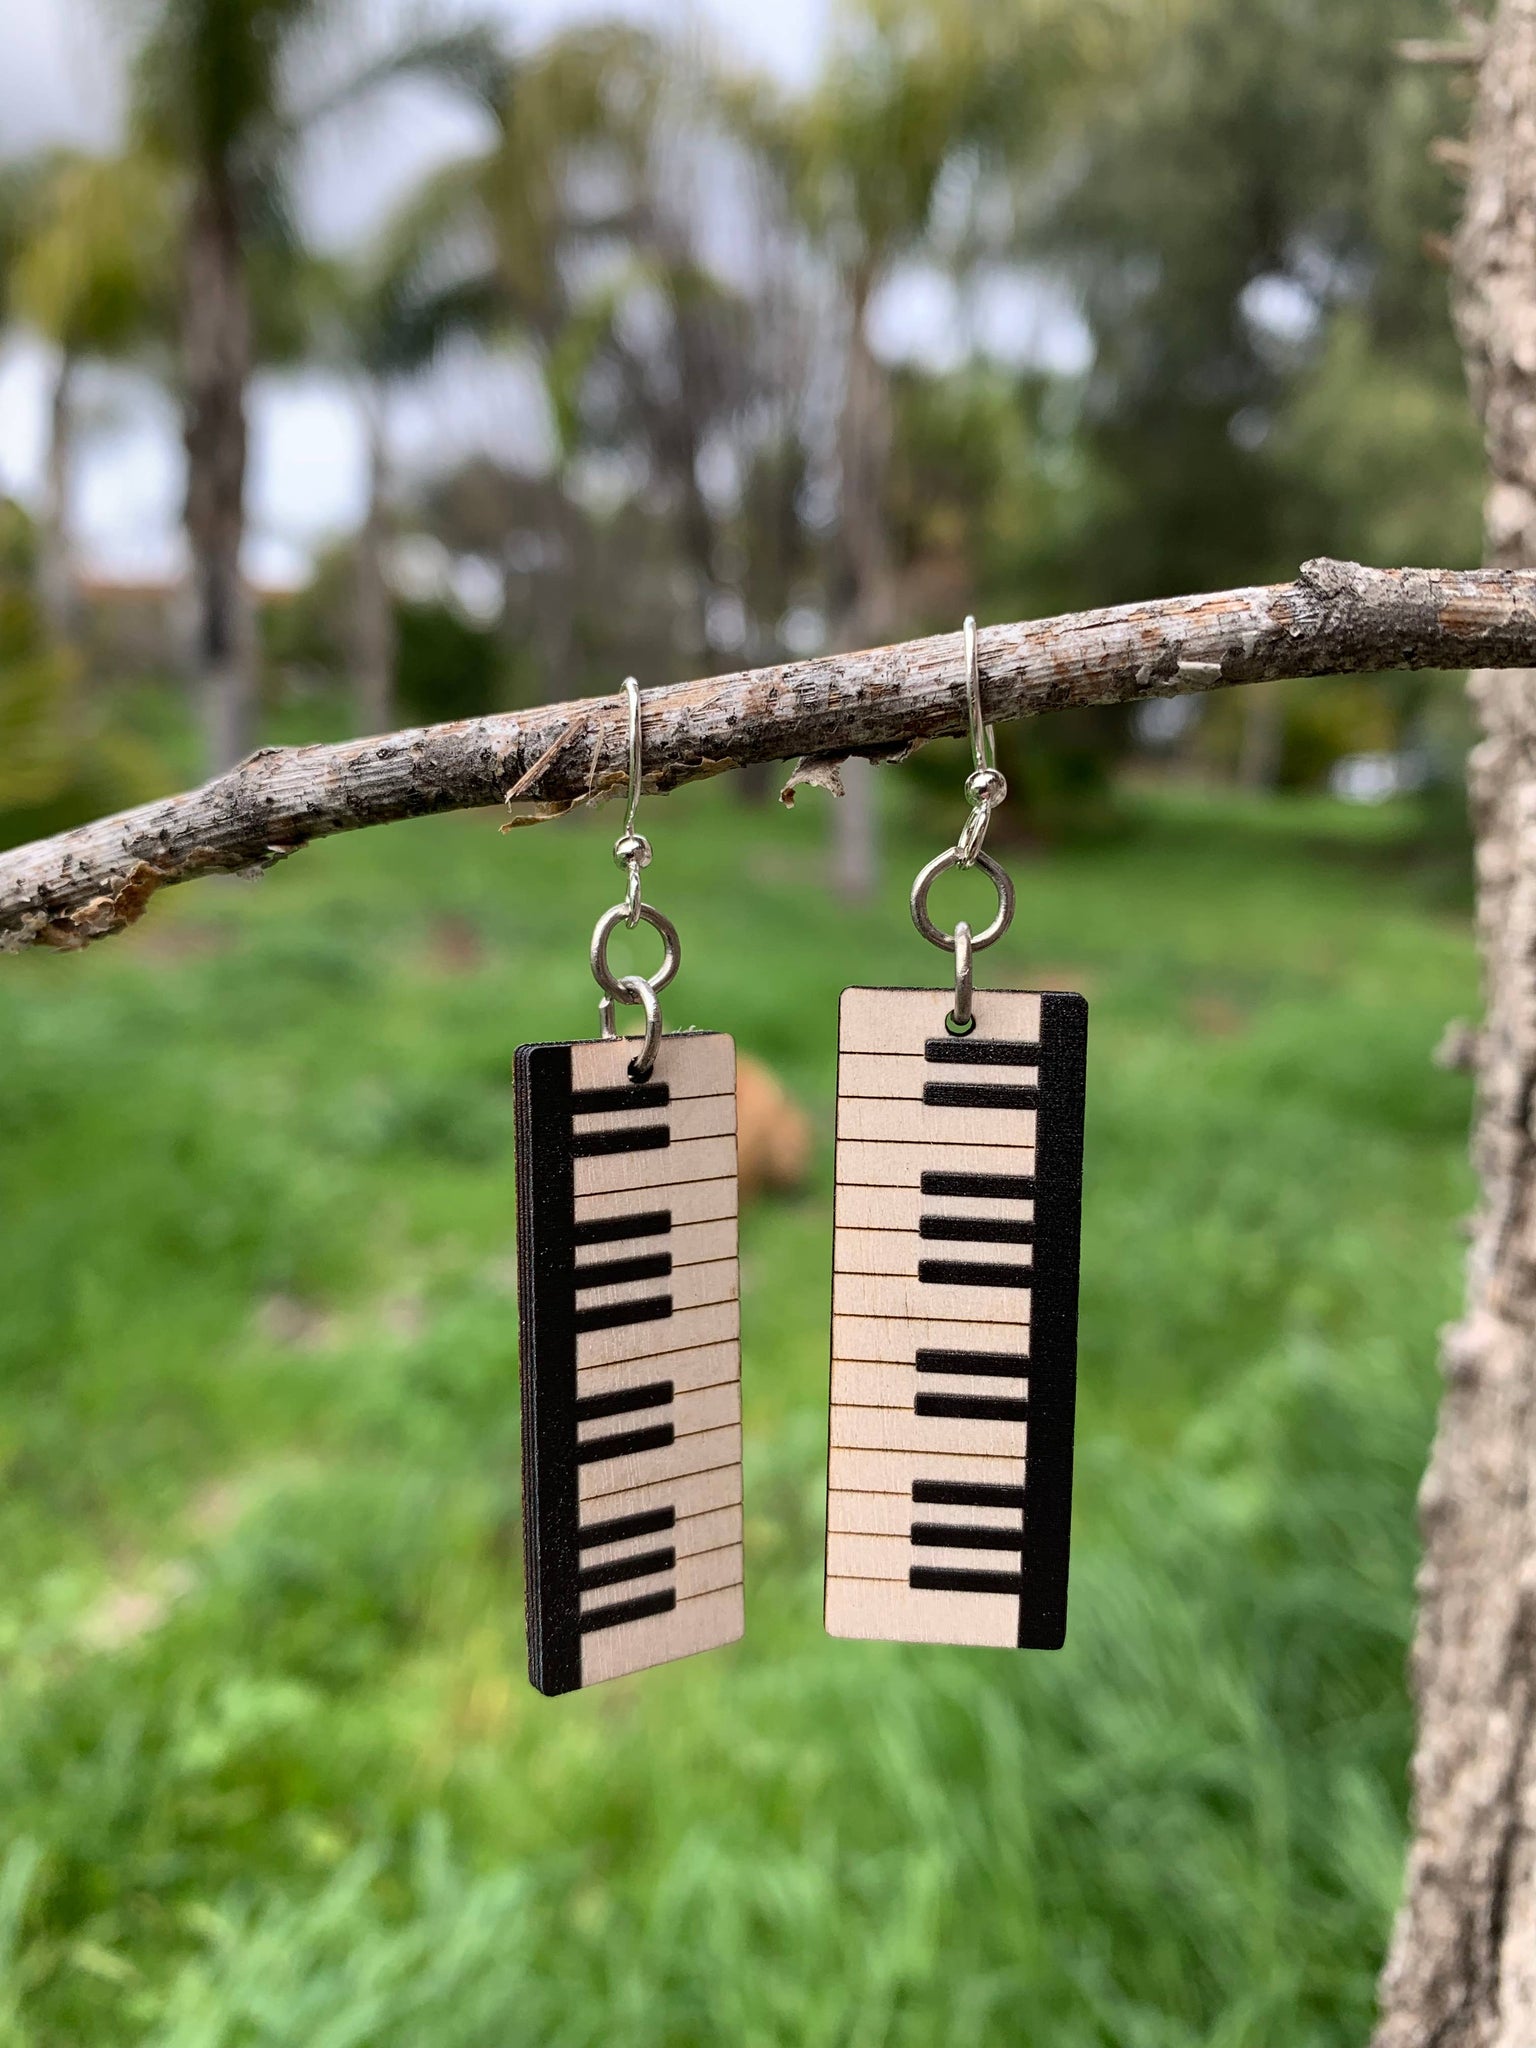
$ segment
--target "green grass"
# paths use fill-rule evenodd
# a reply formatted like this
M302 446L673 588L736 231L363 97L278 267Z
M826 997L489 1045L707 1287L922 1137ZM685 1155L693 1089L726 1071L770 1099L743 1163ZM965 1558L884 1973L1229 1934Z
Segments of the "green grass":
M831 1642L819 1629L832 1081L838 988L943 976L905 918L907 877L940 840L893 818L889 885L855 911L827 891L823 807L749 812L707 787L657 805L648 892L681 926L685 958L667 1018L730 1029L808 1104L823 1136L814 1190L744 1219L748 1639L738 1648L554 1703L527 1688L521 1636L509 1055L518 1041L593 1030L586 936L616 888L609 813L503 838L480 816L399 827L316 848L258 884L199 884L161 900L139 930L79 958L32 957L0 968L0 1557L0 2044L149 2043L158 2048L475 2048L756 2044L1165 2048L1360 2041L1397 1886L1403 1825L1414 1492L1433 1422L1435 1328L1456 1305L1467 1087L1429 1064L1442 1023L1476 1001L1459 890L1409 856L1396 820L1343 818L1329 806L1144 803L1116 843L1018 862L1019 921L982 981L1082 985L1092 1004L1076 1545L1068 1648L1053 1658Z

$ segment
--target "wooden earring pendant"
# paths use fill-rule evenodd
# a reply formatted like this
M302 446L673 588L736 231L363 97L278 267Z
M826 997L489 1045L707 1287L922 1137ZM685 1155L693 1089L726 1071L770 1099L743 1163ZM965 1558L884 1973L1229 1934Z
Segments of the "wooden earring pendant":
M653 855L633 826L641 779L639 690L628 679L630 802L614 858L629 871L626 901L606 912L595 927L590 960L602 993L598 1041L523 1045L515 1055L519 1302L527 1626L531 1682L555 1695L731 1642L743 1633L735 1048L721 1033L664 1033L658 995L676 973L681 951L675 926L641 898L640 874ZM653 926L667 949L655 977L613 977L607 943L619 923ZM646 1024L640 1041L615 1036L614 1003L639 1004Z
M914 881L911 912L921 934L955 956L955 989L846 988L840 1003L825 1626L834 1637L1050 1649L1064 1642L1070 1529L1087 1007L1081 994L973 991L972 955L1002 937L1013 917L1014 891L1005 870L982 850L989 815L1006 794L981 709L974 620L966 619L964 644L974 769L965 786L973 808L955 846L928 864ZM980 867L998 890L998 914L982 932L938 930L926 911L931 884L951 867Z

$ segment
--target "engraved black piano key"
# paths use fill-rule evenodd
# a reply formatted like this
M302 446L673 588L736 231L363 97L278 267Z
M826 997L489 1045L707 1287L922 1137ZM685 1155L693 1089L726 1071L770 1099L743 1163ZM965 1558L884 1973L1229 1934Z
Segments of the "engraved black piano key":
M592 1566L584 1567L577 1573L578 1591L586 1592L675 1569L677 1552L671 1546Z
M669 1423L638 1430L612 1434L584 1441L578 1441L575 1448L575 1462L579 1465L602 1462L621 1457L669 1447L674 1441L674 1426Z
M924 1085L922 1099L927 1106L1015 1111L1036 1109L1040 1092L1037 1087L986 1083L949 1083L929 1082Z
M573 1114L605 1113L664 1108L670 1105L670 1089L668 1084L655 1082L646 1084L629 1084L622 1087L573 1090L572 1105Z
M669 1126L659 1124L604 1131L574 1132L569 1141L573 1160L664 1149L670 1145Z
M956 1242L1010 1244L1032 1244L1034 1240L1034 1223L1001 1219L975 1218L923 1214L919 1220L919 1234L923 1239Z
M1030 1199L1036 1195L1036 1178L1029 1176L958 1172L924 1171L920 1177L920 1191L923 1195L1009 1199Z
M1030 1289L1033 1283L1033 1266L938 1259L919 1259L917 1267L918 1280L924 1283L997 1289Z
M572 1234L575 1247L669 1234L672 1226L671 1210L642 1211L632 1216L616 1216L575 1223Z
M1025 1488L982 1483L923 1480L913 1481L912 1497L914 1504L934 1506L966 1506L1022 1509L1025 1501Z
M591 1548L664 1532L673 1528L676 1521L675 1508L669 1505L655 1510L611 1518L587 1525L580 1530L578 1540L579 1548Z
M671 1403L675 1384L669 1379L599 1395L578 1398L575 1411L578 1422L587 1421L642 1411Z
M982 1038L973 1034L927 1039L923 1056L928 1063L1039 1067L1040 1045L1032 1041L1012 1041Z
M573 1326L577 1333L597 1331L670 1318L673 1312L672 1298L669 1294L626 1302L575 1309L573 1313Z
M667 1589L580 1613L579 1630L584 1634L673 1611L677 1603L675 1589Z
M613 1260L578 1267L576 1277L577 1290L669 1277L674 1267L671 1253L656 1253L628 1259Z
M915 1366L918 1373L1015 1378L1025 1378L1029 1375L1030 1361L1026 1355L929 1348L923 1347L915 1352Z
M1022 1592L1024 1580L1021 1574L935 1567L914 1566L909 1569L909 1584L915 1590L970 1592L1018 1597Z
M1028 1417L1028 1402L1024 1399L943 1394L920 1392L914 1398L914 1414L921 1417L982 1421L1023 1422Z
M996 1549L1002 1551L1022 1551L1024 1541L1022 1528L1012 1529L995 1527L914 1522L911 1526L911 1542L914 1547L953 1548L972 1550Z

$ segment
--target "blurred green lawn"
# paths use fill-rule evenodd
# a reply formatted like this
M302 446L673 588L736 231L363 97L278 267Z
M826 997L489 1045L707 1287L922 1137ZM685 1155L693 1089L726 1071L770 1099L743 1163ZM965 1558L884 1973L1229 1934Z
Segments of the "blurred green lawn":
M667 1018L731 1030L811 1108L823 1140L813 1192L748 1212L743 1233L749 1636L738 1648L558 1702L528 1689L521 1635L510 1056L517 1042L595 1028L586 938L620 882L607 857L616 812L501 838L483 815L398 827L315 848L258 884L199 884L162 899L139 929L80 958L34 957L0 967L0 1344L0 2042L207 2048L508 2048L508 2044L1148 2047L1359 2041L1399 1879L1415 1489L1433 1422L1435 1329L1457 1302L1467 1085L1429 1064L1445 1019L1474 1005L1472 952L1456 887L1399 845L1397 820L1316 805L1142 800L1125 838L1017 863L1019 921L983 981L1084 987L1092 1004L1076 1546L1068 1649L1054 1658L829 1642L819 1624L835 1002L845 981L933 982L946 967L907 923L908 874L941 841L893 821L888 886L856 912L828 893L824 807L747 811L716 786L656 806L648 891L681 925L685 958Z

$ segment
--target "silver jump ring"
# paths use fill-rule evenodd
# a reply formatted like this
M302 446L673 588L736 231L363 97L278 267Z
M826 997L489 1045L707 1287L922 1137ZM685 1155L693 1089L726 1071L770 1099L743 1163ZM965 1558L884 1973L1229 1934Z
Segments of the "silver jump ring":
M600 917L594 929L590 951L591 970L600 988L608 996L617 1000L635 1001L639 999L624 993L625 984L641 977L615 978L608 964L607 949L610 936L619 925L628 921L626 904L612 906ZM638 913L639 921L648 924L661 935L665 950L661 966L645 983L653 993L658 993L672 981L680 966L680 941L676 928L666 916L650 904L640 903Z
M653 1069L663 1035L663 1023L661 1009L654 987L641 976L625 976L616 983L614 996L605 994L598 1005L603 1040L612 1041L618 1037L614 1017L614 1000L637 1004L643 1009L645 1028L640 1051L629 1064L629 1073L632 1080L645 1081Z
M934 924L927 912L927 898L932 885L941 875L963 863L958 849L950 848L937 856L921 869L912 886L910 904L913 921L924 938L946 951L957 952L956 937L945 933ZM973 864L992 881L998 896L998 908L992 922L979 932L968 935L972 952L985 949L1002 937L1012 922L1015 906L1015 891L1007 872L987 853L979 852Z
M952 1014L953 1023L961 1032L969 1030L973 1020L973 941L969 924L962 920L957 923L954 936L955 954L955 999Z

